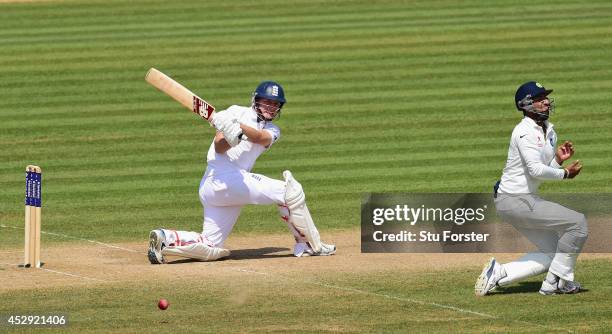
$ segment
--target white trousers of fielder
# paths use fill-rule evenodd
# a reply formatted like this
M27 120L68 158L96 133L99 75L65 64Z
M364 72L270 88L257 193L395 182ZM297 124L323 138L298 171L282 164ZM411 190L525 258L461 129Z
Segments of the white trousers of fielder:
M509 223L537 246L538 251L529 253L515 261L503 265L507 275L497 283L502 286L549 271L565 280L574 281L574 270L577 258L587 238L588 232L585 215L553 202L547 201L535 195L518 195L498 194L495 204L498 215L505 221Z

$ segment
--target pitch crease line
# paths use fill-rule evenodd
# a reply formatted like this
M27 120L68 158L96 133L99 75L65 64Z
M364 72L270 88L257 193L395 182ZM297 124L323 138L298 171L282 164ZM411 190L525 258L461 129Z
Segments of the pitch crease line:
M71 273L54 270L49 269L45 268L39 268L39 269L50 272L54 273L68 276L82 279L95 281L107 283L113 281L110 281L94 278L80 275Z
M106 283L113 282L113 281L99 279L85 276L66 272L59 271L40 267L42 268L29 268L32 269L36 269L50 272L54 273L73 277L88 280L97 281ZM0 263L0 265L11 267L18 267L19 265L20 264Z
M139 251L122 247L109 244L93 240L77 237L72 236L64 234L44 231L41 231L42 234L44 234L56 236L64 238L74 239L96 244L106 247L111 248L122 250L134 253L141 253L143 252ZM8 228L17 229L23 230L23 228L13 226L9 226L1 224L0 223L0 227L4 228ZM145 254L147 253L142 253Z
M498 317L493 315L469 310L463 309L456 307L442 304L425 302L418 300L378 293L352 288L333 285L325 283L310 281L303 280L302 282L323 287L357 293L382 297L395 300L413 303L438 307L453 310L458 312L471 314L487 318L497 319ZM279 275L273 275L269 274L246 269L238 269L238 271L255 274L261 275L276 276L283 278L285 278Z
M460 308L455 306L417 300L409 298L401 297L378 293L347 287L338 286L314 281L302 280L303 283L320 286L327 288L374 296L422 305L446 309L462 313L470 314L486 318L500 320L506 320L497 316L490 314ZM560 331L570 333L574 333L570 330L565 328L558 328L520 320L508 319L509 321L542 328L550 330ZM278 275L246 269L238 269L238 271L248 273L267 276L277 277L289 280L281 275Z

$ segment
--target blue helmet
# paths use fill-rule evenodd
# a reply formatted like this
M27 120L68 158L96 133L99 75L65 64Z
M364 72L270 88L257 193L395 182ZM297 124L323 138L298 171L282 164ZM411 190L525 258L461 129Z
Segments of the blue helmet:
M276 101L281 103L281 107L286 102L282 86L277 83L273 81L262 81L257 87L253 93L253 98L264 98Z
M515 94L515 105L518 110L531 114L537 118L543 120L547 119L554 109L554 100L550 98L549 112L545 113L539 112L534 109L533 102L539 98L547 97L553 90L547 89L539 83L534 81L530 81L521 85L517 90Z
M279 117L280 113L282 107L286 102L284 91L281 85L273 81L264 81L259 84L255 90L252 95L252 101L253 107L257 113L261 116L263 120L270 121ZM280 105L276 111L275 116L271 119L264 118L259 109L258 100L261 99L266 99L278 102Z

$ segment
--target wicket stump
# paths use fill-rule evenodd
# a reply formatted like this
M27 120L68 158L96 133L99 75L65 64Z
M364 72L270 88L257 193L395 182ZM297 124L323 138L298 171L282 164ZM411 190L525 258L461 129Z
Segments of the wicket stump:
M41 218L42 196L41 192L42 178L41 168L33 165L28 165L26 169L25 211L25 259L23 267L34 267L38 268L41 266L40 255L41 227Z

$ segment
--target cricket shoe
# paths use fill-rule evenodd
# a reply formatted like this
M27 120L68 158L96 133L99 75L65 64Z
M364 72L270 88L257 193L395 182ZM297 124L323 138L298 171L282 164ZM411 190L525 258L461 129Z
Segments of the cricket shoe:
M326 244L322 242L321 245L321 250L320 252L315 254L315 255L320 256L327 256L332 255L336 253L336 246L331 244Z
M304 242L298 242L294 247L294 256L298 257L315 256L327 256L335 254L336 250L336 246L328 244L321 243L321 251L317 253L312 249L308 243Z
M503 266L496 261L495 258L491 258L485 265L482 272L478 278L475 284L475 296L482 296L486 295L494 290L498 286L497 284L502 278L506 276L505 269L504 271Z
M161 229L151 230L149 238L149 243L148 258L151 264L161 264L165 263L165 260L161 250L165 247L165 234Z
M545 279L542 284L542 288L538 292L543 295L568 294L572 294L579 293L582 289L580 283L561 279L554 283L550 283L549 281Z

